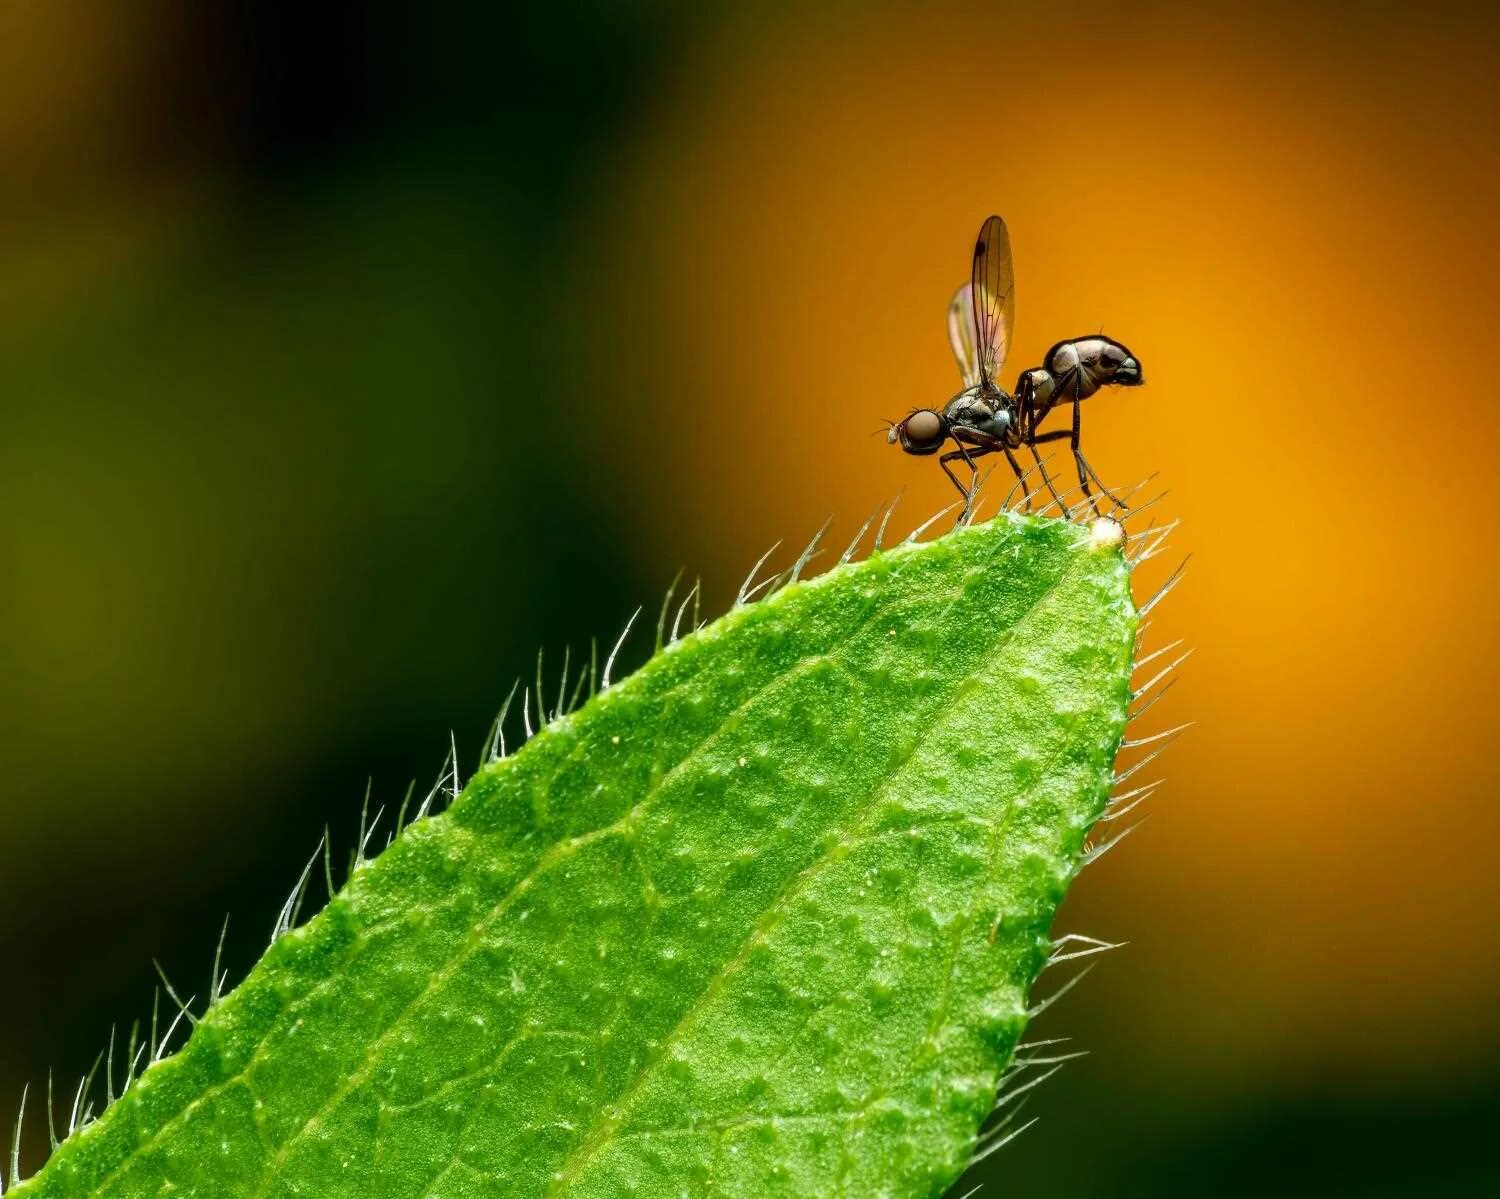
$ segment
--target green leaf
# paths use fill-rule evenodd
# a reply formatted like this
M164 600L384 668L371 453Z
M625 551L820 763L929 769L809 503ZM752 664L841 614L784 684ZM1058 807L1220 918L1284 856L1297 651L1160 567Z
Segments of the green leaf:
M309 923L278 938L241 986L202 1015L182 1051L148 1068L96 1122L69 1138L18 1196L411 1197L426 1196L937 1195L962 1172L1027 1017L1028 991L1052 951L1048 927L1108 795L1126 716L1136 617L1118 544L1078 526L1009 514L927 544L898 546L733 611L657 654L639 671L551 724L516 754L481 770L447 811L414 822Z

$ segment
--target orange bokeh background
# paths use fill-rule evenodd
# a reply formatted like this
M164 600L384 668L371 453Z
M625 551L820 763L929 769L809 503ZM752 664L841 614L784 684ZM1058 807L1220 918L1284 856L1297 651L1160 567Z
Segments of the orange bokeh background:
M1061 928L1129 942L1046 1019L1091 1050L1032 1100L1044 1123L995 1160L1016 1194L1299 1193L1294 1176L1358 1194L1481 1194L1500 1180L1475 1137L1500 1111L1500 886L1496 883L1495 630L1489 484L1497 442L1497 19L1483 6L1008 4L717 6L651 14L568 0L510 22L481 5L338 4L308 26L288 0L248 33L214 6L163 0L105 22L72 0L1 19L0 359L8 366L0 461L11 694L0 697L0 757L16 798L0 815L0 953L22 981L0 1002L0 1127L25 1079L77 1073L152 984L151 955L200 974L226 908L269 923L324 822L349 825L368 771L390 791L433 766L453 727L470 741L534 650L609 632L685 563L720 603L767 545L804 539L832 513L836 543L902 487L902 532L954 497L936 466L888 447L882 421L946 399L958 385L943 320L983 216L1002 213L1015 245L1019 311L1008 380L1058 340L1104 329L1141 357L1147 386L1088 401L1084 444L1105 479L1125 486L1156 471L1173 550L1140 570L1142 598L1189 552L1187 579L1153 616L1146 650L1182 637L1196 652L1139 732L1194 722L1164 757L1148 821L1074 888ZM238 926L230 957L253 962L260 932ZM1351 1181L1370 1144L1394 1155Z
M642 522L679 530L661 552L731 573L745 551L837 513L845 527L904 485L912 518L953 498L934 464L901 456L869 431L957 388L942 321L980 219L994 209L1011 225L1019 289L1012 371L1036 363L1052 341L1104 328L1143 358L1147 387L1089 401L1084 430L1094 463L1122 484L1158 471L1191 573L1153 623L1145 648L1182 636L1196 650L1179 689L1145 723L1197 722L1162 764L1168 783L1138 839L1080 886L1070 916L1091 931L1137 941L1109 986L1109 1039L1138 1038L1237 1076L1392 1070L1394 1060L1473 1059L1476 1035L1500 1036L1500 897L1484 847L1500 833L1491 759L1495 558L1482 488L1495 448L1495 93L1480 47L1493 44L1488 23L1284 8L1253 16L1098 4L1055 8L892 11L856 25L830 14L735 26L696 50L620 162L628 163L626 228L606 277L637 287L600 363L600 383L618 397L605 453L641 468L632 496ZM1193 1020L1204 1004L1234 1006L1232 1022ZM662 477L661 460L692 465Z

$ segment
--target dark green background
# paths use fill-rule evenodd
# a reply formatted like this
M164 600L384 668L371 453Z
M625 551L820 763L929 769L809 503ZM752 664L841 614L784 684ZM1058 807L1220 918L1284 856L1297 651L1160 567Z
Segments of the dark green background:
M504 13L491 4L198 5L161 0L142 9L134 71L89 116L53 119L75 29L49 16L29 47L47 58L26 94L40 133L6 185L0 318L0 758L9 795L0 812L0 1120L8 1131L21 1085L82 1074L116 1022L147 1010L156 956L184 991L203 991L222 914L233 913L226 958L236 977L257 957L283 897L327 823L347 853L367 776L380 804L435 773L453 731L468 762L512 676L531 673L541 645L555 673L562 647L611 638L637 603L651 603L688 549L669 522L642 528L628 492L652 476L619 460L651 451L652 406L644 404L619 455L570 453L570 444L599 437L598 348L580 339L579 306L630 302L631 279L580 287L609 232L596 218L632 167L627 148L649 132L687 51L699 38L733 38L736 20L776 23L778 9L554 2ZM1485 1137L1500 1112L1500 1083L1487 1040L1449 1036L1427 1072L1381 1071L1379 1042L1357 1079L1319 1068L1315 1033L1289 1028L1278 1050L1291 1065L1272 1086L1128 1037L1117 1048L1101 974L1051 1016L1047 1036L1079 1031L1096 1056L1072 1065L1030 1101L1043 1122L989 1165L1014 1195L1475 1195L1500 1190L1500 1169ZM1252 1001L1233 984L1237 928L1218 936L1227 982L1202 1000L1190 1043L1205 1046ZM691 460L661 459L659 478L712 471L757 429L752 414L733 413L732 437L706 420ZM1150 911L1113 912L1111 934L1151 933ZM1146 987L1127 957L1106 964L1111 988ZM738 582L724 570L706 580L711 603L723 603ZM891 405L883 398L856 419L858 437ZM765 546L746 537L729 556L749 564ZM35 1164L45 1138L29 1123L24 1158ZM1357 992L1350 1009L1378 1007L1380 996Z

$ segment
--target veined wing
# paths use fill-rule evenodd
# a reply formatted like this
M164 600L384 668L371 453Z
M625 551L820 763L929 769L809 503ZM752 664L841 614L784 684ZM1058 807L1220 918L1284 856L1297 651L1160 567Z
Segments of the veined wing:
M977 348L980 382L988 384L996 381L1007 357L1014 323L1014 277L1010 242L1007 229L1002 219L993 215L984 222L975 245L971 281L974 318L974 338Z
M951 346L966 388L972 388L980 383L980 368L975 333L976 326L971 283L964 283L954 294L948 310L948 332Z

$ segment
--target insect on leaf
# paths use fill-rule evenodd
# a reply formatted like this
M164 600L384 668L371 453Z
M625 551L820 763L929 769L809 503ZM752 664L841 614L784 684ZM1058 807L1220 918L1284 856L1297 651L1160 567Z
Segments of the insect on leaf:
M1124 726L1136 619L1121 551L1070 524L1008 514L926 544L901 545L739 608L655 655L644 668L553 723L513 756L480 770L448 811L414 822L307 924L282 935L239 986L199 1019L182 1051L148 1068L98 1120L66 1140L37 1176L8 1194L29 1199L213 1196L222 1199L508 1196L935 1196L962 1172L1027 1017L1029 988L1050 955L1049 925L1107 795Z

